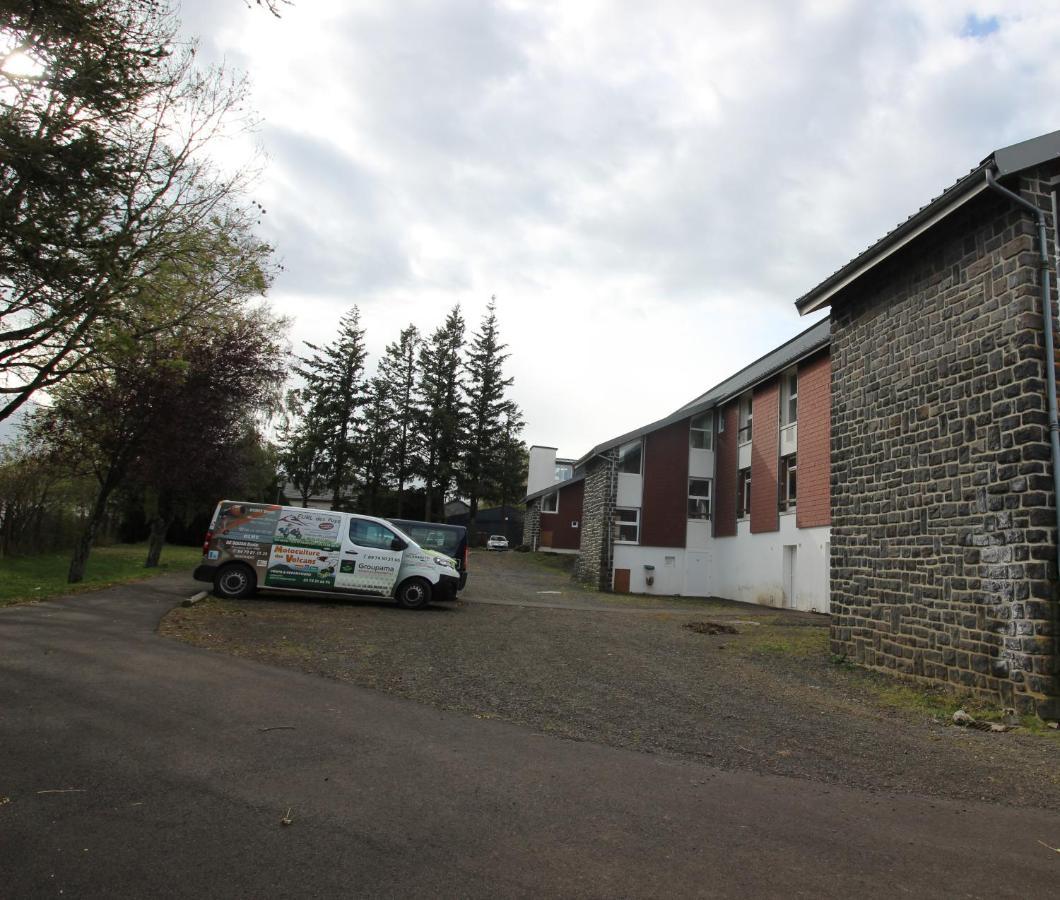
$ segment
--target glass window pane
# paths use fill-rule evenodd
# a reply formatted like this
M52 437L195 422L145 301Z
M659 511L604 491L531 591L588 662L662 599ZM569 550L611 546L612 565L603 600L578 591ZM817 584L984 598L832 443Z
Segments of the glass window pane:
M706 413L702 413L692 418L690 427L694 429L709 430L711 423L712 413L708 412Z
M616 519L621 522L631 522L636 523L638 518L638 511L633 509L616 509Z
M642 453L641 442L638 440L627 444L620 448L619 453L618 471L622 473L631 474L641 474L641 461Z
M689 486L689 495L703 497L709 496L710 492L710 481L705 479L690 479Z
M690 497L688 503L688 515L689 519L709 519L710 515L710 509L709 500L705 498Z

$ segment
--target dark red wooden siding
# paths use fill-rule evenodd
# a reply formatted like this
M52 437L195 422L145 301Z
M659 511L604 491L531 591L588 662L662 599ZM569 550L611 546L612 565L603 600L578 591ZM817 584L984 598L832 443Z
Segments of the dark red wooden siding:
M717 537L735 536L737 523L736 510L737 480L737 430L738 426L737 403L733 402L727 405L721 413L724 418L725 430L717 435L716 480L714 487L715 496L714 533Z
M576 550L580 548L580 539L584 492L584 481L579 481L559 489L558 513L541 513L541 533L551 532L550 548ZM578 522L577 528L572 526L572 522Z
M798 407L797 462L798 490L796 508L796 522L798 527L828 526L830 522L830 356L826 353L800 365L798 373L799 384Z
M778 495L779 437L779 378L774 380L754 390L753 403L751 484L751 514L750 529L752 533L775 531L779 529Z
M689 452L689 420L686 419L648 434L645 438L640 544L644 546L669 547L684 547L686 542L688 462Z

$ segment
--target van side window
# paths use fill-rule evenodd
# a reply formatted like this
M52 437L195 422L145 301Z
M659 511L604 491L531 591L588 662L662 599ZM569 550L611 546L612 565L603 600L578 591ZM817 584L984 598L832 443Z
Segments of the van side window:
M390 550L393 541L398 535L378 523L354 518L350 522L350 539L357 545L368 548Z

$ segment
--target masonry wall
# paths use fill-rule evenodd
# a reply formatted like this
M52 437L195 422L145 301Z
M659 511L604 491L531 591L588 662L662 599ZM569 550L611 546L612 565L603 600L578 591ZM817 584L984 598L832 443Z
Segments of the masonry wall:
M575 576L579 581L601 590L608 590L611 586L611 545L610 534L615 505L617 480L616 476L617 448L587 461L584 488L580 551L575 569Z
M797 489L796 519L798 527L805 528L830 525L830 500L831 370L829 354L825 353L801 364L798 370L798 378Z
M522 544L528 546L536 550L538 543L540 532L541 498L538 498L528 503L524 517Z
M755 533L775 531L779 528L778 506L779 430L779 380L775 378L753 391L753 402L751 465L751 491L750 532Z
M833 307L831 446L832 649L865 666L977 690L1026 711L1057 715L1057 638L1054 503L1050 476L1043 351L1032 219L989 191L969 204L946 228L891 258L856 295L839 298ZM1048 204L1036 180L1023 179L1022 189L1044 206Z
M725 425L724 430L716 435L717 453L716 461L714 533L716 537L735 536L737 523L736 508L738 447L737 442L738 412L736 403L731 403L721 410Z

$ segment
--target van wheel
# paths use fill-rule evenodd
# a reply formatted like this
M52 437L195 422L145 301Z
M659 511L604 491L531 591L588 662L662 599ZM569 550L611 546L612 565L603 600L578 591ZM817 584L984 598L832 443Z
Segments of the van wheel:
M397 593L397 600L400 606L407 609L420 609L425 607L430 603L432 593L431 586L427 581L421 578L410 578L401 584Z
M214 580L214 592L217 596L227 599L242 599L252 596L256 591L256 575L247 565L237 563L223 566L218 571Z

